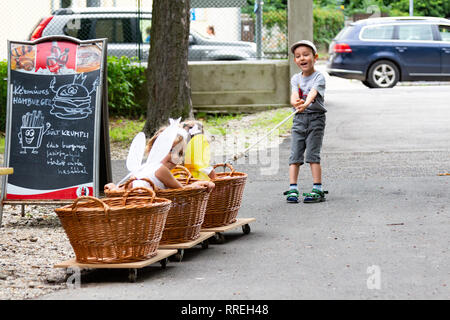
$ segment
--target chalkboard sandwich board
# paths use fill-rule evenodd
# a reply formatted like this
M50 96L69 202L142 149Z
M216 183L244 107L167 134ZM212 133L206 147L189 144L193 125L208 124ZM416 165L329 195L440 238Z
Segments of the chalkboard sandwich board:
M107 95L103 91L106 87L106 39L83 41L70 37L62 36L52 36L29 42L8 41L8 94L5 149L5 166L14 168L14 174L3 178L2 191L2 205L9 200L71 200L83 195L98 196L100 169L110 166L109 153L109 139L107 121ZM105 162L100 165L100 157Z

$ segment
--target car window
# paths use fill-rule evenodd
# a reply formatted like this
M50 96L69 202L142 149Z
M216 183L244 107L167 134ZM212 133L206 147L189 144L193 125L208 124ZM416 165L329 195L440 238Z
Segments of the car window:
M81 40L87 40L91 38L90 33L92 24L92 20L90 19L71 19L65 26L63 31L66 35L77 38Z
M431 25L399 25L399 40L433 40L433 36L432 27Z
M361 35L361 39L370 40L388 40L393 39L394 30L394 26L392 25L386 25L382 26L371 26L367 27L362 31Z
M140 30L141 36L140 36L142 43L149 43L150 41L150 35L151 23L151 19L141 19L139 24L140 26Z
M444 25L440 25L439 28L439 32L441 36L442 41L450 41L450 26Z
M338 33L334 39L337 40L345 39L349 33L350 34L353 30L354 28L354 26L346 26Z
M134 42L132 34L131 19L127 18L119 19L109 19L97 19L95 25L94 38L108 38L108 43L132 43Z

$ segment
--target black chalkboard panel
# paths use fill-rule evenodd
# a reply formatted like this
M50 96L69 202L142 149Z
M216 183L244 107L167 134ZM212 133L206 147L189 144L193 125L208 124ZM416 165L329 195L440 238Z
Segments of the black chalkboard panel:
M6 152L7 166L14 168L14 174L8 177L6 187L2 191L6 200L27 199L73 199L82 195L98 195L99 159L104 154L100 138L106 136L101 130L105 130L102 114L104 110L102 87L104 82L105 40L95 40L83 42L67 37L47 37L38 42L9 43L10 59L7 124Z

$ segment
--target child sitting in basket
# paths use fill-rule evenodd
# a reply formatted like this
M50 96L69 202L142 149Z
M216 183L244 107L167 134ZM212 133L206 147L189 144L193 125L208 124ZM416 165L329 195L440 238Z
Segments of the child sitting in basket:
M210 164L210 151L209 144L204 134L203 126L201 122L193 120L182 122L182 126L188 134L188 144L186 150L184 161L184 165L191 173L194 178L205 180L212 180L216 178L216 174L214 168Z
M128 188L142 187L151 187L147 181L141 179L146 178L153 182L156 187L162 189L171 189L186 188L172 175L171 170L183 162L183 158L186 145L186 140L187 136L186 131L179 127L179 121L171 121L171 126L159 129L153 137L148 142L146 148L148 155L147 163L141 168L132 174L131 179L136 179L130 184L128 184ZM186 187L207 187L209 192L215 187L214 182L206 181L196 181ZM121 188L112 183L105 185L105 190L116 190Z

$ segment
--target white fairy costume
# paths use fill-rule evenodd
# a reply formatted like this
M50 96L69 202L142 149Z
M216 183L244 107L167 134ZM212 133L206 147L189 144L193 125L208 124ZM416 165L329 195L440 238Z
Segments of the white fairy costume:
M163 182L158 179L155 174L158 169L162 166L162 161L170 151L175 140L178 134L182 135L184 139L187 133L179 127L179 125L181 118L175 120L169 118L170 124L158 137L155 141L150 152L145 165L142 166L132 174L138 179L132 182L132 187L150 187L149 183L143 180L139 180L140 179L146 178L153 182L155 186L161 189L167 189Z
M167 189L167 187L155 176L155 172L160 168L162 164L161 163L158 165L156 165L150 168L144 173L138 175L135 177L139 180L132 181L132 186L133 188L138 187L144 187L151 188L151 187L148 182L144 180L140 180L139 179L146 178L153 182L155 186L161 189Z

